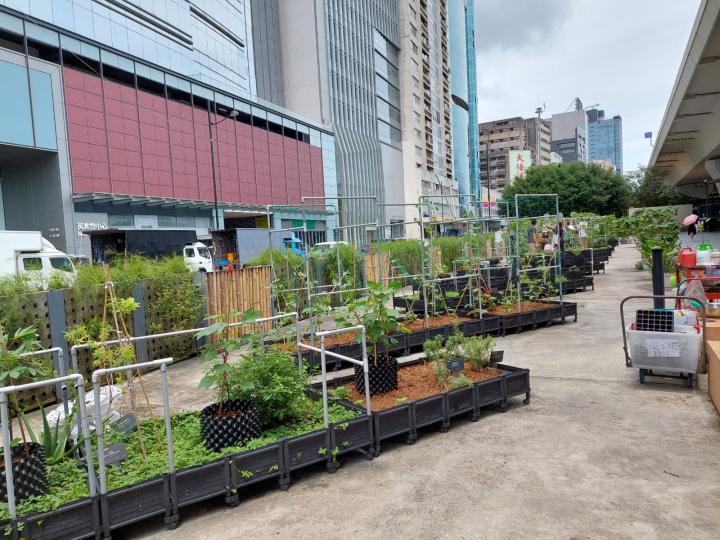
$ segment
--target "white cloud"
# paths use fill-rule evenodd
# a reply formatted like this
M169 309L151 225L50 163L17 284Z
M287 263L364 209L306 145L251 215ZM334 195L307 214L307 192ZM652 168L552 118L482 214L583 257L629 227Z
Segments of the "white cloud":
M479 117L481 122L512 116L532 116L536 107L545 102L547 116L566 110L576 95L587 105L598 103L607 115L620 114L623 120L624 163L626 171L647 163L651 148L643 136L645 130L657 133L699 4L700 0L549 0L540 2L529 0L476 0L476 37L478 73Z

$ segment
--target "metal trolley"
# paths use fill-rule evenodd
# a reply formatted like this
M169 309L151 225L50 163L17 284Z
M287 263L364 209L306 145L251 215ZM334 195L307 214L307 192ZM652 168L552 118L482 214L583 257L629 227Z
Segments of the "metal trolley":
M639 369L639 382L644 384L646 375L655 375L654 370L665 372L677 373L681 378L687 378L687 383L690 388L694 385L695 374L704 372L704 365L706 354L706 343L705 306L701 300L690 296L637 295L624 298L620 304L621 323L626 367L633 367ZM660 332L633 330L626 324L624 309L625 303L632 299L675 300L675 307L680 307L680 300L691 300L696 302L700 305L702 316L702 330L700 334L688 332ZM652 353L650 349L650 341L659 346Z

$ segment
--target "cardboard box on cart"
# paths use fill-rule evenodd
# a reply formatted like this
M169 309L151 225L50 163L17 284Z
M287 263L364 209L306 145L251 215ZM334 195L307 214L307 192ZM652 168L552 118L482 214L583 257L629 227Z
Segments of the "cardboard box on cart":
M720 340L707 340L707 365L708 391L711 399L718 413L720 413Z

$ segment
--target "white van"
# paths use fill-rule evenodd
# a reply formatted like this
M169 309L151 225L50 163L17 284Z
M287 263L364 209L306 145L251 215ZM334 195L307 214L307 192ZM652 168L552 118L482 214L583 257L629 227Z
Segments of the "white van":
M0 230L0 277L22 276L26 278L31 286L39 288L46 288L53 277L58 277L66 284L71 285L75 278L75 268L68 255L54 247L52 243L42 237L42 233L38 231L12 231Z
M186 244L183 249L183 254L186 266L193 272L212 272L213 268L212 257L209 248L204 244L200 242L194 242L196 243Z

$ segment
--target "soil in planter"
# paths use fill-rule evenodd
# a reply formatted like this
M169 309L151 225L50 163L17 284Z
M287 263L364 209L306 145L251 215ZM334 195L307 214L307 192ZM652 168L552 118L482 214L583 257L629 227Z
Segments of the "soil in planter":
M12 467L14 490L16 501L21 501L33 496L44 495L49 490L47 475L44 448L36 443L28 442L27 445L21 444L11 447ZM8 491L6 483L5 469L3 466L0 470L0 497L3 502L7 502L7 495Z
M445 326L450 326L457 325L463 322L471 321L472 319L466 317L462 317L454 315L449 315L440 315L428 317L428 328L435 328ZM415 320L403 322L402 325L409 330L414 331L422 330L426 327L424 325L425 319L420 318Z
M519 310L517 303L512 304L508 309L502 306L496 306L487 310L487 312L493 315L511 315L520 313L524 313L546 309L554 306L551 304L523 301Z
M373 396L371 405L373 411L382 411L400 405L405 402L415 401L438 394L446 390L439 387L432 363L428 362L400 368L398 372L398 388L390 392ZM473 381L478 382L494 378L503 375L499 370L489 368L475 371L466 366L461 372ZM365 396L356 390L353 384L344 385L351 393L351 400L355 402L362 401L364 404Z
M261 430L261 423L257 406L250 400L229 400L224 403L222 416L218 415L220 405L216 403L209 406L202 410L200 417L200 430L205 447L210 450L217 451L229 446L241 445L249 440L260 436Z

